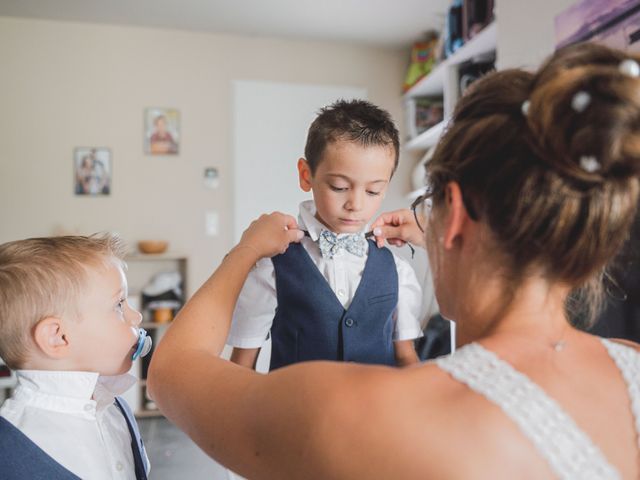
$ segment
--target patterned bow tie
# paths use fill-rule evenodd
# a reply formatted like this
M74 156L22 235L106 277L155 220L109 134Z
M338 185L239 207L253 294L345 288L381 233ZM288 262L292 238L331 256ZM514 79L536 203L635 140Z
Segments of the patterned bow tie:
M348 234L341 234L339 235L331 231L326 230L322 230L319 237L319 247L323 258L332 258L342 249L343 249L352 254L361 257L365 255L367 243L364 233Z

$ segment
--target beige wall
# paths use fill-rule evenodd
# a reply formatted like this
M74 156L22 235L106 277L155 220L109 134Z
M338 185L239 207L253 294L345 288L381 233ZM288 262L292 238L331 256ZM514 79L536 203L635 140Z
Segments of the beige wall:
M529 68L538 66L555 48L554 18L559 13L579 0L496 0L496 17L498 21L498 39L497 52L498 68L519 67Z
M174 250L185 252L191 257L190 290L202 282L230 247L232 242L231 193L232 158L232 81L240 79L366 87L369 99L389 110L401 125L404 118L399 87L403 79L409 53L330 43L295 41L153 29L6 18L0 17L0 242L35 235L49 235L58 228L85 233L101 230L117 230L132 243L141 238L168 238ZM554 49L553 18L575 0L506 0L497 2L498 34L498 59L500 68L515 66L535 66ZM112 149L114 165L113 192L108 198L86 198L73 196L72 155L75 146L106 146ZM151 105L179 108L182 131L181 155L174 158L148 157L142 153L143 109ZM417 156L404 155L384 206L395 209L406 204L404 196L410 188L408 178ZM204 166L218 166L222 176L221 187L213 192L201 186ZM204 236L204 211L219 210L221 226L219 237Z
M191 291L205 279L232 244L231 197L232 153L232 81L242 79L365 87L370 100L389 110L399 122L403 119L400 89L409 52L384 50L340 44L294 41L153 29L4 18L0 18L0 242L30 236L51 234L58 228L84 233L115 229L132 243L142 238L167 238L174 250L188 253L191 259L189 281ZM78 197L73 194L72 153L75 146L104 146L112 149L114 174L112 196L97 198ZM143 109L150 106L174 107L180 110L182 138L180 156L162 158L145 156L142 151ZM385 203L390 209L405 204L413 158L402 163ZM220 236L207 238L204 233L204 211L213 209L220 212ZM217 166L221 173L221 187L214 191L203 189L202 177L204 166Z

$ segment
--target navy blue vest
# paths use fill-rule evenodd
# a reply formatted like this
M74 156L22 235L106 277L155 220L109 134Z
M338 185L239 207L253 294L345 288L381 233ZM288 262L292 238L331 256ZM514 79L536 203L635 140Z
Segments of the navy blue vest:
M367 259L361 280L349 308L345 310L333 291L301 244L291 244L284 254L273 257L277 298L277 308L271 329L272 349L270 365L271 370L302 361L321 360L348 361L371 364L396 365L392 338L394 327L393 315L398 303L398 275L392 253L386 248L380 249L370 240Z
M0 417L0 478L4 480L80 480L77 476L62 466L4 418ZM137 480L146 480L149 467L144 461L144 448L135 419L128 405L122 400L116 397L116 404L120 409L125 417L132 440L132 448Z

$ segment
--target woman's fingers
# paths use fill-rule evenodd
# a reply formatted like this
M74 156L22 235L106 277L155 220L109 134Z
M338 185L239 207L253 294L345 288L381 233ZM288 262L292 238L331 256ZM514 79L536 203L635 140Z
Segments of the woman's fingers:
M243 234L239 245L250 247L261 257L270 257L285 251L291 242L299 242L304 235L302 231L298 229L297 223L294 217L278 212L274 212L270 214L263 214L248 227Z
M415 221L412 210L404 209L391 212L387 212L382 214L372 223L373 231L378 247L383 247L385 239L390 245L401 246L407 243L415 244L420 246L424 246L424 239L423 235Z

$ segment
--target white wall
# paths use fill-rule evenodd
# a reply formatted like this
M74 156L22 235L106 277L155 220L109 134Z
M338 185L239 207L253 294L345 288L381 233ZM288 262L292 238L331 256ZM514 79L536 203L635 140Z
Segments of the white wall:
M555 48L554 18L559 13L579 0L496 0L496 14L498 30L497 60L499 69L515 67L533 68L539 65Z
M345 86L324 86L301 84L249 81L234 82L234 193L234 241L240 240L243 231L254 219L265 212L282 211L297 217L299 202L310 199L312 194L303 192L300 188L297 167L297 161L303 154L308 129L320 107L330 104L340 99L366 99L366 89Z
M343 85L366 89L370 100L388 110L400 123L403 118L400 90L409 52L369 48L335 43L308 42L166 30L7 18L0 17L0 213L0 242L24 237L51 234L58 228L83 233L116 229L132 243L143 238L164 238L170 241L172 249L188 253L191 259L189 280L190 292L204 281L232 244L232 97L234 80L255 80L320 85ZM111 196L100 198L75 197L73 191L72 153L75 146L106 146L112 149L114 173ZM143 109L152 106L175 107L181 112L181 154L176 157L152 157L143 155ZM388 209L404 205L413 159L402 162L387 199ZM203 169L209 165L219 168L222 185L216 190L205 190L202 183ZM204 215L209 209L220 212L220 236L204 236Z

